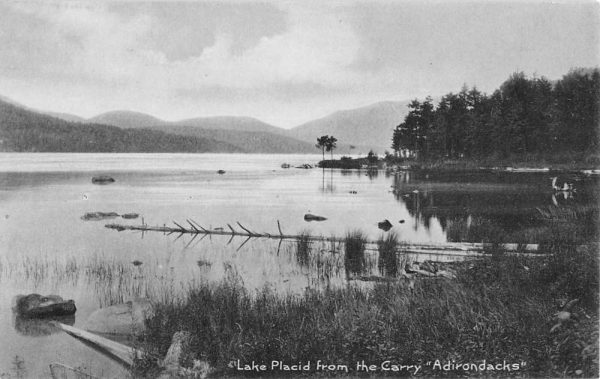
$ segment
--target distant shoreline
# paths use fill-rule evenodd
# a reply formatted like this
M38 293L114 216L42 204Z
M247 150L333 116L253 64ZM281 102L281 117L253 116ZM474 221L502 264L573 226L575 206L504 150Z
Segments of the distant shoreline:
M526 172L577 171L582 171L588 173L596 174L600 173L600 164L595 164L583 162L555 163L550 163L543 161L509 161L499 160L494 162L473 160L452 160L422 161L410 159L404 159L392 157L384 158L355 158L343 157L339 159L319 161L318 166L322 168L351 169L375 169L398 170L425 170L458 171L462 172L469 171L491 171L514 172Z

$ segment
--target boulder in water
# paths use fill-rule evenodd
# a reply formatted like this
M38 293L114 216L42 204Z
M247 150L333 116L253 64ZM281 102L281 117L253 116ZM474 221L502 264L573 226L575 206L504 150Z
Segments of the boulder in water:
M82 220L87 221L98 221L106 219L112 219L120 216L115 212L88 212L81 217Z
M18 316L25 318L43 318L73 315L76 311L76 307L74 301L72 300L65 301L62 297L55 295L44 296L37 294L30 294L28 295L17 295L15 303L15 310Z
M304 220L309 222L312 221L322 221L327 220L327 218L320 216L308 213L304 215Z
M385 219L384 221L378 223L378 228L387 232L388 231L392 228L392 224L388 221L390 220Z
M109 176L101 175L103 176L96 176L92 177L92 183L95 184L107 184L114 183L115 181L115 179Z
M92 313L87 320L83 328L88 331L96 333L120 335L132 335L142 333L145 329L145 320L153 315L154 310L152 304L146 299L139 298L128 302L99 309Z
M127 213L120 216L124 219L135 219L139 217L139 214L135 213Z

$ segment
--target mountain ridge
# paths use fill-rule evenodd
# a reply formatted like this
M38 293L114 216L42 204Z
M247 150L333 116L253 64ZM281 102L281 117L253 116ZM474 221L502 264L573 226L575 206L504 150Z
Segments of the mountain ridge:
M131 129L123 129L110 125L69 122L56 117L26 109L4 101L0 100L0 151L5 152L196 152L246 152L237 147L224 142L205 138L175 135L148 129L139 130Z
M22 109L73 123L78 126L85 125L108 125L122 129L157 131L180 137L189 136L224 143L227 151L231 149L252 153L312 153L316 151L316 139L322 135L334 135L338 140L337 153L365 153L370 149L380 153L389 148L394 127L399 124L408 111L407 107L408 101L383 101L356 108L340 110L320 118L306 122L290 129L284 129L267 123L253 117L239 116L216 116L191 118L174 121L167 121L146 113L126 110L115 110L102 113L86 119L72 114L40 111L30 108L0 95L0 101L4 101Z

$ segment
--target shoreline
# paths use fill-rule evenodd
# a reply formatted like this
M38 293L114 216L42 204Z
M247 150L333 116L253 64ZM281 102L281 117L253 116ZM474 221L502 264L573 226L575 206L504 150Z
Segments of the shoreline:
M544 162L500 161L494 163L472 160L456 161L458 160L444 161L426 161L404 160L394 158L390 159L382 158L376 161L368 158L356 158L342 157L342 159L326 160L319 161L318 168L353 169L377 170L400 171L406 170L417 171L427 171L466 172L475 171L530 173L550 172L573 173L581 173L587 175L600 175L600 165L596 165L583 163L560 164Z

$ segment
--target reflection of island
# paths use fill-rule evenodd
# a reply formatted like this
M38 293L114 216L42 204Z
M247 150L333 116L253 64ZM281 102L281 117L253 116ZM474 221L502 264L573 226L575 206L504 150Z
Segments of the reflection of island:
M449 242L493 242L538 243L551 238L552 229L550 223L558 221L541 215L539 209L546 207L561 208L561 215L578 214L570 222L579 229L578 234L585 240L594 239L597 233L597 195L595 191L585 194L578 193L576 197L572 196L558 199L550 194L545 186L547 178L521 177L518 183L514 183L514 177L499 175L479 175L475 178L471 177L448 176L444 174L417 172L400 172L394 178L394 197L405 204L409 213L418 222L429 228L432 219L436 218L446 233Z
M47 336L61 331L62 330L55 326L50 321L57 321L64 324L70 325L74 325L75 321L75 315L43 319L24 318L14 313L14 327L17 332L22 335L35 337L42 336Z

